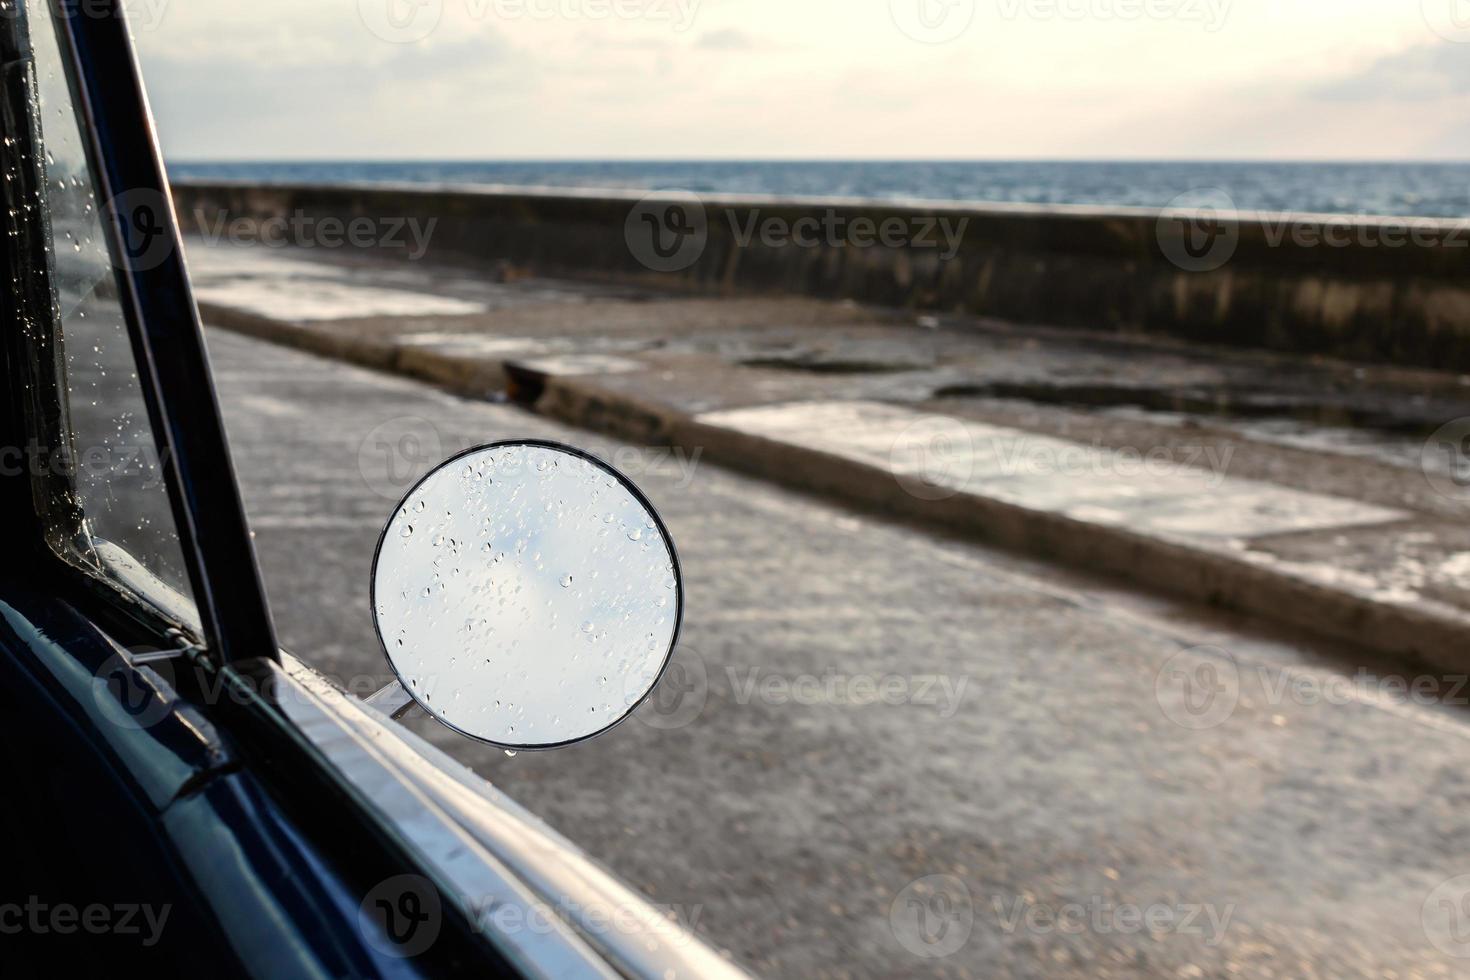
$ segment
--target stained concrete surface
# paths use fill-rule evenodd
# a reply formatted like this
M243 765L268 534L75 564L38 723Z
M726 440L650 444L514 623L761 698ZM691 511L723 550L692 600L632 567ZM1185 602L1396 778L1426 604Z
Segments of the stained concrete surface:
M633 884L761 974L777 977L1463 976L1470 958L1455 911L1470 893L1470 779L1463 764L1470 728L1463 708L1432 705L1399 690L1392 665L1190 605L1134 595L1097 580L870 517L655 449L626 446L505 407L457 398L427 386L212 330L209 340L241 480L284 643L308 662L361 692L388 675L366 609L371 548L398 492L430 463L470 444L520 436L560 439L602 451L645 487L679 541L689 595L684 641L664 690L631 721L599 741L555 753L508 758L417 719L415 727L535 810ZM873 701L860 682L891 679L896 698Z

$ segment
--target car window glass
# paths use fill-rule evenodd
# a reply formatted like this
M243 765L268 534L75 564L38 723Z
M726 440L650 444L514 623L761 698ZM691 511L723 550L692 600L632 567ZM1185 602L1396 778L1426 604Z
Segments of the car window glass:
M27 7L37 89L35 106L42 143L38 162L45 176L40 209L49 229L54 321L60 335L64 377L64 409L71 434L71 447L47 447L32 456L44 479L70 478L83 519L81 541L69 542L89 561L136 588L138 578L157 580L181 598L191 595L186 570L164 480L162 455L153 437L103 225L103 202L99 202L86 155L78 112L68 82L55 25L43 0L28 0Z

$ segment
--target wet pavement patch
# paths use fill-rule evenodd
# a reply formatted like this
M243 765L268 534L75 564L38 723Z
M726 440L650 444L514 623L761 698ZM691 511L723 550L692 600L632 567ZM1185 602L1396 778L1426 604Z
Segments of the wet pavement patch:
M1283 419L1330 427L1357 427L1424 439L1450 419L1470 416L1470 401L1384 391L1366 392L1344 388L1295 389L1286 387L1229 385L1169 387L1088 382L998 381L949 385L935 391L934 399L985 398L1020 400L1077 409L1136 409L1148 412L1231 420Z
M845 345L840 349L818 348L800 348L748 357L739 361L743 366L824 374L872 374L930 370L936 366L937 358L933 354L895 346L854 345Z

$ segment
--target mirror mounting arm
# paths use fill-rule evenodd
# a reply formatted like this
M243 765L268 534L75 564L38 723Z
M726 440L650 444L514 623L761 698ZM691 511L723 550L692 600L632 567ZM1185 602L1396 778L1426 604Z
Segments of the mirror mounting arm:
M400 720L417 704L402 683L396 679L365 699L364 703L381 711L394 721Z

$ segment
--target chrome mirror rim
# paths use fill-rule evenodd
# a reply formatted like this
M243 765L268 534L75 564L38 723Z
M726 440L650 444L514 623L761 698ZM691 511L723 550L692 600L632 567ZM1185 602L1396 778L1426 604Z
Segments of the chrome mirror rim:
M370 574L369 610L380 648L394 676L394 681L418 707L444 727L466 739L514 753L553 751L597 739L621 725L651 697L668 670L678 646L682 630L684 603L682 568L674 540L658 510L634 481L603 459L587 450L552 440L530 439L512 439L471 446L435 464L412 485L390 512L376 543ZM378 610L377 592L379 561L396 515L402 510L425 483L442 470L469 456L492 451L517 448L535 448L556 451L581 459L617 480L647 512L668 551L674 582L675 602L674 623L667 650L649 689L608 725L587 735L551 744L517 744L494 741L466 731L448 720L430 704L419 700L401 675L384 638Z

